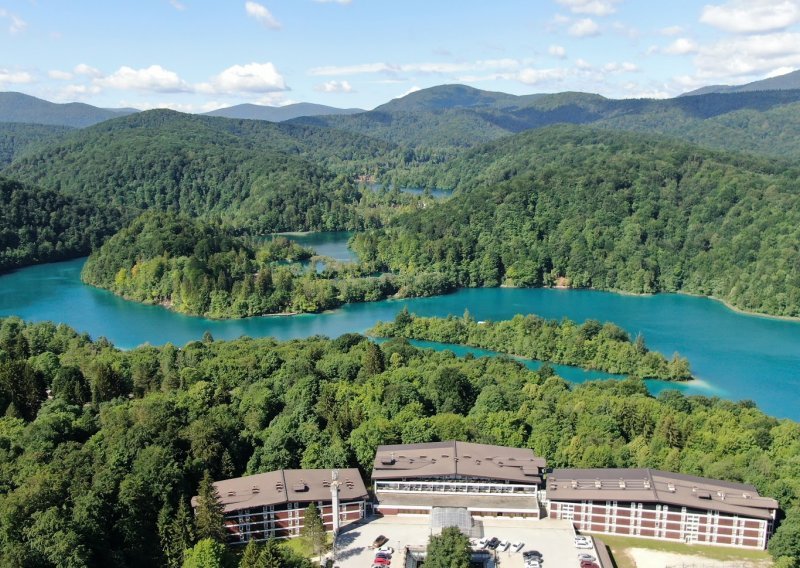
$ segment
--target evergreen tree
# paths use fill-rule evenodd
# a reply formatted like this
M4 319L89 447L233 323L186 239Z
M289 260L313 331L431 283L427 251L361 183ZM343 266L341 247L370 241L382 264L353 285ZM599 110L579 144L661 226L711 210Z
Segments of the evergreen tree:
M211 539L221 543L225 542L226 533L224 526L224 510L217 491L213 484L212 478L207 470L200 483L195 514L195 518L196 534L198 539Z
M192 547L194 540L194 529L191 514L185 500L181 499L174 515L167 506L160 511L158 522L158 530L161 542L162 551L168 568L179 568L183 565L185 551Z
M469 568L471 555L469 539L464 535L460 531L457 527L445 527L442 531L440 535L432 535L429 540L425 564L426 568Z
M243 553L239 562L239 568L261 568L265 565L263 561L263 553L264 551L262 546L254 540L250 540L245 548Z
M315 555L321 555L325 548L327 537L321 516L316 504L312 502L305 511L303 519L303 527L301 532L301 536L308 541L312 548Z
M363 364L362 368L365 375L370 376L382 373L385 369L385 365L383 353L378 345L372 342L367 342L367 347L363 359Z

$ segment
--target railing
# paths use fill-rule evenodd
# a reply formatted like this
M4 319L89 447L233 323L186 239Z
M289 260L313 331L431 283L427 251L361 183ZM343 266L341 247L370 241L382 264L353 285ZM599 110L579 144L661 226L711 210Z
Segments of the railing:
M531 485L471 482L413 481L375 481L375 492L398 493L440 493L474 495L514 495L530 497L538 494L538 486Z

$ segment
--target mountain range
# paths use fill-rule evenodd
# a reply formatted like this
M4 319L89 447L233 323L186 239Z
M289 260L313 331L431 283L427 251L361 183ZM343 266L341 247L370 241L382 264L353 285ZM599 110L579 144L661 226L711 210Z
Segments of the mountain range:
M261 120L275 122L281 122L304 116L333 115L346 115L366 112L362 109L354 108L344 109L312 103L297 103L278 107L250 104L242 104L218 109L204 114L211 116L239 119Z

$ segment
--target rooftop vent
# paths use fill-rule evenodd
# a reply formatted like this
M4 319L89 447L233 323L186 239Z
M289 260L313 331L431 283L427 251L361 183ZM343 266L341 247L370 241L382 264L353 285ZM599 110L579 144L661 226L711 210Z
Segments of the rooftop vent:
M281 492L284 490L284 486L282 482L281 481L277 481L275 485L276 491Z
M643 485L645 489L649 489L651 488L651 484L649 479L645 479L643 483Z
M550 486L549 489L551 492L557 490L558 488L559 487L555 484L554 484Z
M308 490L308 485L307 487L306 483L301 481L301 482L294 484L292 488L294 492L304 492Z
M465 456L461 456L465 459L471 459L471 456L469 455L463 455Z
M352 490L353 489L355 485L353 481L349 478L345 480L345 485L347 488Z
M322 484L323 486L324 487L329 488L331 484L332 483L328 480L323 480Z
M600 489L602 488L602 484L600 480L598 478L596 481L595 479L594 485L596 489Z
M577 480L572 480L571 485L571 486L573 489L577 489L578 488L578 484Z
M745 493L743 493L742 497L745 499L750 499L753 497L749 494Z
M725 499L725 493L722 491L718 491L717 495L718 495L723 502Z
M446 454L442 454L441 457L444 458L449 458L450 456Z
M619 486L621 489L625 489L626 487L626 481L623 479L619 479Z
M711 494L708 492L702 491L704 492L698 492L697 496L698 496L699 499L708 500L712 499L711 498Z
M257 494L260 492L260 488L257 486L252 486L251 490L252 494Z
M395 460L392 458L382 458L381 460L381 464L384 465L393 465L395 464Z
M236 492L232 490L230 491L228 491L227 494L229 497L237 495L236 494Z
M667 485L667 490L672 493L674 493L676 490L674 483L670 482L668 482Z

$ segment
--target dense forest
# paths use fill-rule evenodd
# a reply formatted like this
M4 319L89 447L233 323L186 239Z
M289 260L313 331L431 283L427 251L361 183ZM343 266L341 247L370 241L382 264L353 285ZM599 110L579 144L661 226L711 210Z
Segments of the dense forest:
M285 238L274 238L261 242L232 235L218 225L179 215L150 211L140 216L90 255L82 271L82 280L89 284L107 289L128 299L161 305L182 313L219 318L246 317L267 314L317 312L338 307L345 303L382 300L390 296L405 297L438 295L453 290L452 282L436 274L423 273L406 276L385 275L373 276L358 263L338 263L330 259L324 260L325 268L319 273L313 265L303 267L285 262L310 259L312 252Z
M63 325L29 324L11 317L0 321L0 536L0 563L4 566L181 566L173 550L192 546L191 516L185 510L206 472L214 479L292 467L358 467L368 476L377 445L454 439L531 448L555 467L650 467L755 484L762 493L777 498L787 515L769 544L774 557L794 557L782 566L800 565L800 477L795 466L800 447L800 424L768 417L748 402L734 402L665 391L654 399L638 379L599 381L573 386L544 369L533 373L511 358L456 358L452 353L420 350L397 338L379 346L356 334L280 342L271 339L216 341L210 336L180 348L170 344L120 351L103 339L93 341Z
M35 263L62 260L88 254L91 249L97 246L118 227L121 220L119 213L112 208L97 208L85 199L69 197L51 190L43 190L0 177L0 272Z
M81 197L101 208L113 205L134 214L150 208L193 215L216 215L243 232L257 233L291 230L349 230L363 228L365 219L353 210L362 195L350 180L365 169L404 157L390 145L358 135L311 127L188 115L158 109L108 121L71 134L61 141L25 154L4 170L5 175L71 196Z
M375 269L407 274L417 271L440 272L461 286L573 286L641 293L680 291L718 297L742 309L775 315L800 316L800 205L796 169L753 157L719 153L657 137L572 126L558 126L523 133L471 151L441 166L410 174L406 182L457 188L457 195L439 206L400 216L387 228L356 235L353 246L362 261Z
M560 321L544 319L534 315L518 315L510 320L497 322L487 321L478 322L467 313L464 317L430 318L419 317L403 309L393 322L380 322L367 333L376 337L389 338L397 337L471 346L525 358L600 370L642 378L652 378L664 380L688 380L692 378L688 361L677 354L669 361L660 353L648 350L642 336L633 341L627 332L613 323L589 320L581 324L565 319Z
M64 137L72 130L68 127L18 123L6 123L0 122L0 168L7 166L18 156L40 143L51 143Z

